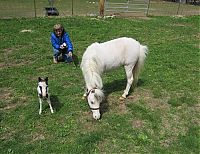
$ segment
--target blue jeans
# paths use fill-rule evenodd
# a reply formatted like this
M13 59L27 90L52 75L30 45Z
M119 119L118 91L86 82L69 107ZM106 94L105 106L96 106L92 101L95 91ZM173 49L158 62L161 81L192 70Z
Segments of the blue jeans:
M53 54L54 58L58 59L58 57L61 53L62 55L62 59L63 57L64 62L72 62L73 61L72 57L71 57L67 55L68 53L67 49L63 49L62 51L62 49L58 50L54 48L53 49Z

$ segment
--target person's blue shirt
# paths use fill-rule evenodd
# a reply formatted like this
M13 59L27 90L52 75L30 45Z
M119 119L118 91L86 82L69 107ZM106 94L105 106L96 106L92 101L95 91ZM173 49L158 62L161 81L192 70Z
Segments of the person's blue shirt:
M70 39L69 34L68 36L67 32L64 32L62 36L61 37L57 37L55 33L53 31L51 34L51 41L53 48L58 49L56 50L60 50L60 45L63 45L61 44L66 43L67 47L68 48L66 48L69 53L70 51L73 52L73 46Z

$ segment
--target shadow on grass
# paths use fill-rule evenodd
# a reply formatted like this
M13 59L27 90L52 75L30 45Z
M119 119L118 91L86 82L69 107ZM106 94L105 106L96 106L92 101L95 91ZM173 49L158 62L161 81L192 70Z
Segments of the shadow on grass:
M114 92L121 91L125 90L127 82L127 80L125 79L121 79L119 80L115 80L109 83L107 83L104 85L105 95L106 97L110 94ZM139 79L136 86L132 85L132 86L129 91L129 95L130 94L135 91L133 90L137 87L139 87L143 85L144 83L144 81L140 79Z
M77 55L73 54L73 58L72 56L74 63L75 67L78 67L80 62L79 63L79 59Z
M126 79L122 79L118 80L115 80L111 82L104 84L105 95L106 97L110 94L114 92L121 91L125 89L126 83ZM131 88L130 91L131 93Z
M61 103L56 95L51 95L51 100L52 106L55 111L58 111L62 108L63 104Z
M105 113L109 111L109 105L107 99L107 98L111 93L119 91L122 91L123 94L123 91L124 91L126 87L127 81L126 79L121 79L119 80L115 80L111 82L104 84L105 98L105 99L101 104L101 114L103 115ZM136 86L133 86L133 84L129 91L129 94L133 93L135 88L138 87L142 86L144 83L144 81L140 79L139 79ZM118 96L120 97L122 94L120 95Z

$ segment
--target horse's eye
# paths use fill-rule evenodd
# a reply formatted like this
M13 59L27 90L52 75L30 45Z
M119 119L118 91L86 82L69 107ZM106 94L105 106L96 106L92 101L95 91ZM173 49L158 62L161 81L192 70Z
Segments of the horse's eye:
M94 104L93 100L92 102L91 100L91 104Z

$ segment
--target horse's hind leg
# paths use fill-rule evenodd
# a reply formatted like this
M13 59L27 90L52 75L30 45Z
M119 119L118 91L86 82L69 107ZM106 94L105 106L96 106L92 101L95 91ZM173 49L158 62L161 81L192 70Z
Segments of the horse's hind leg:
M54 113L53 110L51 103L50 97L48 97L47 101L49 105L51 112L52 113Z
M129 91L134 79L133 78L133 71L132 71L134 66L130 65L132 66L129 65L128 66L124 66L127 78L127 82L126 89L125 88L123 95L119 98L121 99L125 99L126 97L129 93Z

